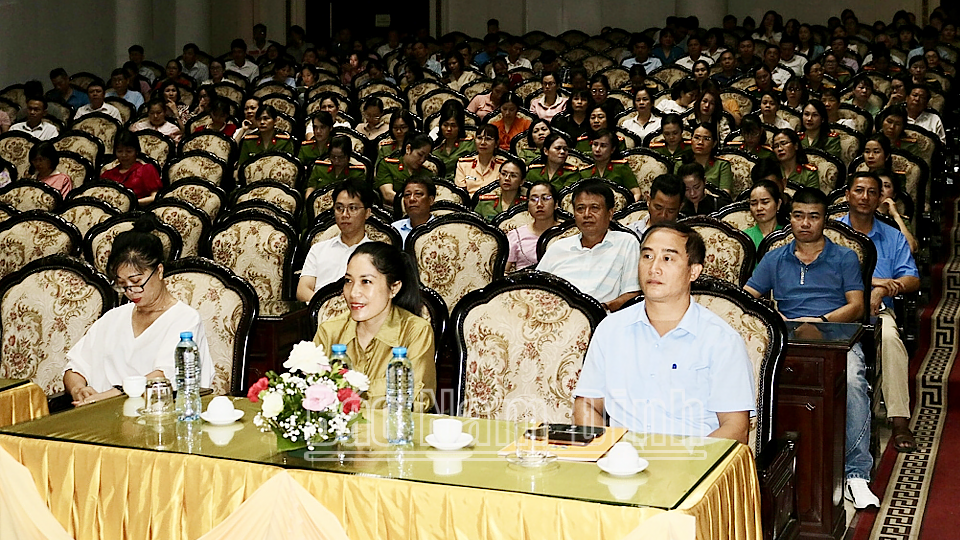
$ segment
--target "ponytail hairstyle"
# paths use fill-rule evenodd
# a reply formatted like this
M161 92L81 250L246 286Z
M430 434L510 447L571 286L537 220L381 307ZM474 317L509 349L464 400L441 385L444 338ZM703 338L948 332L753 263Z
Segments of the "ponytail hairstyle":
M160 238L151 233L157 228L159 221L154 214L147 212L138 218L135 222L132 230L119 233L114 239L107 263L107 273L111 278L116 276L120 266L129 265L142 272L154 271L160 265L164 263L163 247Z
M422 304L419 275L417 264L410 255L392 245L382 242L366 242L359 245L350 257L348 262L359 255L368 255L377 271L384 275L389 286L399 281L402 285L399 291L392 300L392 304L397 306L418 316L421 314Z

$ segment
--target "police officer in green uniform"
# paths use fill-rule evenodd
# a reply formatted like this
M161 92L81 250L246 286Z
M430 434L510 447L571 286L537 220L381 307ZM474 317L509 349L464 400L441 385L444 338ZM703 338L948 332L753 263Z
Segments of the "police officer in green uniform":
M523 184L526 173L526 168L522 161L517 158L509 157L500 167L498 182L500 187L499 191L479 195L475 211L488 221L492 220L495 216L515 205L526 204L527 200L525 196L520 193L520 188Z
M716 124L707 122L700 125L693 131L692 146L693 160L701 165L705 172L704 178L707 183L719 188L732 196L737 195L733 193L733 175L731 165L725 160L715 157L716 150L720 147L720 143Z
M842 154L842 149L839 135L836 131L830 130L825 139L822 145L813 141L803 133L799 134L802 146L805 149L813 147L822 150L831 155L839 159Z
M312 163L318 159L327 157L330 147L330 137L334 122L332 117L327 111L319 111L313 115L312 119L313 131L313 139L305 142L301 145L298 157L303 164Z
M614 134L604 128L593 133L593 139L591 143L591 152L594 159L594 167L582 171L583 177L599 177L609 180L626 188L632 193L635 201L641 200L642 195L635 174L625 160L619 159L612 159L614 152L613 140Z
M452 177L456 170L458 159L477 151L476 145L472 137L465 131L465 115L462 103L458 100L451 99L443 103L439 112L439 136L432 153L444 163L447 176Z
M799 164L787 174L784 175L787 182L793 182L805 187L820 189L820 178L817 166L810 163Z
M671 160L674 165L674 170L682 164L692 160L692 146L691 141L683 139L683 126L681 117L674 113L670 113L663 116L661 122L661 127L662 141L654 141L649 144L649 148Z
M284 152L293 155L294 151L293 142L288 134L275 130L275 123L278 113L272 105L262 105L257 112L257 116L259 123L259 129L255 132L245 136L242 140L238 164L241 168L252 158L264 153L272 151Z
M433 147L432 142L427 135L409 131L406 136L403 152L392 157L387 157L378 163L375 175L375 187L379 189L383 197L384 202L389 208L393 203L394 196L399 193L407 179L414 176L432 176L431 171L423 166Z
M544 142L544 156L540 162L531 164L527 173L527 181L534 182L542 180L550 182L559 190L581 179L581 171L576 167L565 162L569 151L566 140L555 132L547 136Z
M330 151L327 159L316 159L307 182L305 196L309 197L314 190L348 179L366 180L366 172L364 166L349 164L352 156L352 146L349 138L342 136L335 136L330 143Z
M820 189L820 178L818 170L815 165L808 163L806 155L802 147L799 135L791 129L782 129L774 136L772 145L780 165L782 176L786 182L794 182L802 186Z

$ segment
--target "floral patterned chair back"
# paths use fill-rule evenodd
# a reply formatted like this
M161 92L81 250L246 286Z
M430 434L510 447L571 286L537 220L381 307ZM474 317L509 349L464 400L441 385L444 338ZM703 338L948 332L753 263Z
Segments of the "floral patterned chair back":
M29 179L21 179L0 188L0 201L8 204L22 212L33 210L41 210L53 212L62 204L63 200L59 191L40 181Z
M631 205L614 214L614 218L618 223L624 227L626 227L635 222L643 220L649 213L646 201L639 201Z
M18 173L18 177L25 177L30 169L29 157L29 153L32 147L40 141L34 137L22 131L8 131L0 136L0 157L16 167Z
M135 209L138 205L136 196L131 189L116 182L105 180L100 180L88 183L81 187L71 191L68 197L69 200L92 199L106 203L113 207L120 213L125 213Z
M733 185L731 195L735 198L745 190L749 189L753 185L751 173L758 160L758 158L747 151L740 149L727 147L720 150L716 157L727 161L731 167L733 178Z
M262 305L266 302L276 302L293 298L293 263L297 245L297 234L291 225L266 212L251 209L231 214L216 225L207 240L201 246L201 254L228 268L253 286Z
M721 221L730 225L736 229L742 231L754 226L756 222L750 210L749 200L742 200L725 206L710 216L715 217Z
M86 159L95 166L103 160L105 150L102 142L88 133L81 131L71 130L62 133L53 142L56 149L61 152L70 151L78 154Z
M237 155L238 151L236 142L230 137L219 132L208 130L193 133L181 139L179 146L179 153L182 154L193 151L205 151L228 163Z
M669 159L647 148L635 148L624 153L623 158L630 167L637 180L640 191L644 196L649 193L650 187L657 176L672 172L672 164Z
M303 200L299 192L288 186L279 182L264 180L243 187L234 191L231 196L232 204L236 204L248 201L262 201L277 206L291 215L298 220L303 207Z
M384 80L382 81L375 81L363 84L358 88L357 93L359 99L364 100L368 96L378 93L387 93L395 95L400 95L400 89L394 84Z
M340 126L332 128L330 139L338 135L346 137L351 141L351 148L354 155L350 158L354 158L358 156L362 157L366 151L366 145L369 141L366 137L356 130L348 127Z
M847 167L862 153L865 142L865 137L860 133L843 125L835 125L830 128L839 135L841 147L841 153L840 157L844 166Z
M0 253L4 253L0 260L0 277L8 275L24 267L27 263L49 255L61 254L74 256L80 254L81 237L77 227L55 214L35 210L20 213L0 223Z
M464 206L469 206L470 202L470 194L463 188L458 186L449 180L438 178L433 178L436 187L437 193L435 201L449 201ZM423 163L426 167L427 162Z
M295 100L289 95L276 92L263 96L261 99L261 103L265 105L271 105L280 112L296 118L299 113L299 106Z
M141 152L156 161L160 168L162 169L170 158L176 154L176 145L171 138L155 130L149 129L136 131L135 134L141 147Z
M82 237L94 226L119 215L119 211L109 204L90 198L71 199L60 211L60 216L76 226Z
M116 96L106 97L104 101L115 107L118 111L121 117L123 125L128 125L132 119L136 116L136 110L131 103L122 98Z
M85 183L93 178L94 168L90 161L76 153L62 150L59 154L59 162L57 166L58 171L65 174L71 179L72 187L75 188L82 187Z
M475 78L460 88L460 92L467 98L468 102L472 100L477 95L482 93L489 92L492 86L492 82L490 79L482 78L478 75L475 75Z
M940 144L939 139L932 132L913 124L908 124L904 127L903 136L915 138L918 148L919 156L928 166L932 165L932 160L934 155Z
M212 185L208 182L199 178L188 178L179 181L174 185L162 189L158 194L157 199L170 198L183 201L189 203L203 211L212 222L218 217L221 208L225 205L226 195L221 188Z
M278 94L289 97L293 97L293 90L284 84L277 82L268 82L260 85L256 88L253 94L255 97L263 99L266 96L273 94Z
M112 117L104 113L97 112L86 115L74 122L72 129L88 133L103 142L105 154L114 154L113 147L116 135L120 127L120 123Z
M606 313L597 301L581 293L565 281L547 274L533 270L511 274L465 296L452 312L449 341L457 372L453 382L456 386L454 414L469 417L515 420L525 413L533 413L550 423L572 423L573 400L572 396L592 334Z
M92 227L85 236L83 244L84 256L100 273L107 273L107 264L115 237L122 232L133 230L134 223L142 216L144 212L137 211L126 213L110 219ZM156 227L152 233L159 238L163 247L164 261L175 261L181 255L183 243L177 230L161 222Z
M591 76L604 69L615 65L613 60L603 55L596 54L587 57L582 60L583 67L587 70L588 76Z
M336 187L335 185L330 185L319 188L313 191L307 199L305 204L308 219L311 224L315 222L318 216L327 211L332 210L334 203L332 195Z
M725 280L741 287L745 285L754 268L756 257L753 241L742 231L713 217L705 216L693 216L680 220L695 229L700 234L704 241L706 249L706 254L703 266L703 274Z
M854 130L865 135L872 132L873 122L872 118L867 112L860 108L850 104L842 103L839 107L839 117L842 119L854 120Z
M626 188L620 184L599 177L597 178L587 178L579 180L573 184L563 188L560 192L561 201L558 206L563 210L572 214L574 209L573 192L581 183L588 181L599 181L606 185L613 191L614 197L614 206L613 211L616 212L625 208L634 202L633 194Z
M251 285L228 269L208 259L196 257L181 258L164 266L164 277L168 288L175 297L197 310L203 321L210 353L214 366L214 375L212 387L214 395L243 395L246 384L246 355L251 327L258 313L259 304L256 292Z
M13 217L19 213L15 208L10 205L6 203L0 202L0 223L1 223Z
M222 81L213 85L213 88L217 95L219 97L227 99L238 107L242 104L244 96L244 92L242 88L228 81Z
M649 76L663 83L668 87L672 87L676 82L692 75L691 71L683 67L675 65L668 65L657 69L648 74Z
M240 183L250 184L261 181L270 180L282 183L295 189L303 175L304 167L296 157L280 152L266 152L246 162L240 172Z
M448 100L452 99L460 101L465 107L467 104L465 96L448 88L438 85L438 87L430 92L419 97L418 99L408 101L416 104L417 113L421 118L425 118L439 111L443 104Z
M448 306L455 306L464 295L482 287L503 276L509 247L506 235L499 229L487 223L477 216L451 214L434 219L410 232L404 248L417 260L422 283L438 292Z
M805 151L809 163L817 166L820 180L820 188L825 194L829 194L837 187L842 186L846 179L846 168L840 160L829 154L821 150L813 148L806 148Z
M0 280L0 334L4 335L0 349L0 378L29 379L41 387L48 396L64 390L62 378L67 361L66 354L100 316L116 305L117 295L111 288L107 279L81 260L63 255L55 255L34 260L19 271Z
M415 105L421 97L425 96L430 92L439 89L449 90L439 82L429 79L424 79L413 84L406 89L405 93L408 103ZM420 117L425 119L426 115L421 114Z
M226 162L215 156L204 151L195 150L184 154L177 158L169 160L163 172L168 184L172 185L181 180L189 178L201 178L215 186L222 186L227 172Z
M212 224L205 212L190 203L170 198L159 200L150 207L150 211L156 215L162 223L170 226L178 232L182 241L182 257L191 257L199 255L199 246L209 233Z

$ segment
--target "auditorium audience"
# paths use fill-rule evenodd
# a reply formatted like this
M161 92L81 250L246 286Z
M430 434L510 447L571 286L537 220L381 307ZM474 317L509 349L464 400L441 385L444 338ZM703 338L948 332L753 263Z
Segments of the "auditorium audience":
M143 206L152 203L162 185L157 169L151 164L140 161L141 149L138 138L128 130L123 130L118 133L114 147L118 165L101 173L101 178L118 182L133 191L138 200L139 205Z

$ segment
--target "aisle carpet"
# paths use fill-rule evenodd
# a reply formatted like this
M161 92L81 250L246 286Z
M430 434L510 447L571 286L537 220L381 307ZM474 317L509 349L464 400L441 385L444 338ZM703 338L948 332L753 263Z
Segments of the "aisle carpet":
M960 529L960 516L955 503L960 491L960 369L953 369L960 351L960 339L957 316L960 311L960 259L957 254L960 243L960 229L957 218L960 211L960 200L954 199L947 206L943 215L943 249L948 251L943 263L931 267L931 299L920 320L921 335L920 345L912 363L912 379L915 383L914 410L912 425L919 447L917 453L899 454L889 444L884 453L873 486L875 492L883 494L881 510L874 512L860 512L852 537L856 540L864 538L891 540L956 538ZM954 400L950 402L951 389Z

